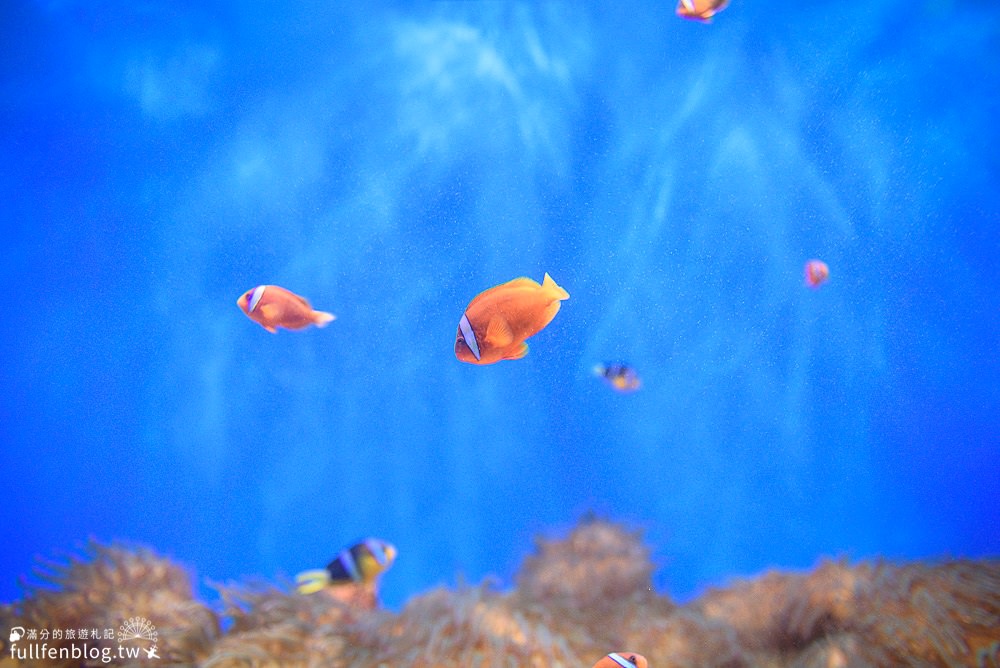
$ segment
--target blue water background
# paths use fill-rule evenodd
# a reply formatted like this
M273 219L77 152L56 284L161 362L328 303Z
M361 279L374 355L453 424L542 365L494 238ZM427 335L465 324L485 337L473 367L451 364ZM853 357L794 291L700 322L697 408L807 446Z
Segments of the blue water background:
M0 11L0 222L3 231L0 427L0 521L7 536L0 554L0 601L18 598L36 557L73 550L89 537L146 543L194 568L200 585L258 574L272 579L323 565L341 548L369 534L393 541L401 556L383 581L382 598L394 609L428 587L495 576L507 587L537 534L559 535L590 510L643 529L658 567L655 586L678 599L769 567L806 568L823 556L923 558L1000 555L1000 131L1000 8L987 1L761 2L736 0L709 26L677 19L671 2L558 3L96 2L7 0ZM479 368L456 361L452 344L462 310L479 291L523 274L539 281L547 271L572 295L523 360ZM258 283L280 283L339 316L327 329L270 335L237 310L235 298ZM634 364L644 383L638 394L618 396L590 373L594 363L619 360ZM831 281L816 292L802 286L802 265L813 256L830 264Z

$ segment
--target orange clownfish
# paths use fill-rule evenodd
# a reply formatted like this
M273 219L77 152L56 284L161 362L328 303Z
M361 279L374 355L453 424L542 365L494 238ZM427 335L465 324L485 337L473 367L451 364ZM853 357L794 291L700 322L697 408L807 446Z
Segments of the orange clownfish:
M301 329L311 325L323 327L335 318L334 314L314 310L306 299L278 286L272 285L260 285L244 293L237 301L237 304L246 315L270 332L275 333L278 326L288 329Z
M676 11L677 15L683 18L709 23L714 15L723 10L728 4L730 0L679 0Z
M525 341L548 325L560 308L560 301L569 298L569 294L546 273L541 285L528 278L518 278L480 293L469 304L459 323L455 344L455 354L460 361L482 365L490 364L507 359L511 360L523 358L529 350Z
M595 664L592 668L649 668L648 660L644 656L630 652L613 652L604 657Z
M641 382L635 370L626 364L617 363L615 364L602 364L596 365L593 369L594 374L604 379L612 388L621 393L629 393L638 390L641 385Z
M826 263L817 259L813 259L806 262L804 269L805 284L814 290L827 281L829 277L829 269Z

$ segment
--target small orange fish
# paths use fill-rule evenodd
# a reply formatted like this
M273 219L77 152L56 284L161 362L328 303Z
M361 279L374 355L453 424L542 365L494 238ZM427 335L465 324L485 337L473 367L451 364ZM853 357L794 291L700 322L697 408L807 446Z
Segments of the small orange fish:
M633 368L625 364L616 363L604 365L602 364L597 365L593 368L593 372L598 376L604 379L612 388L621 393L630 393L639 389L641 385L640 378Z
M805 284L812 288L816 289L828 280L829 276L829 269L826 263L817 259L812 259L807 261L804 267Z
M683 18L700 21L706 23L710 23L713 16L724 9L728 4L730 0L679 0L676 11L677 15Z
M272 285L260 285L244 293L237 301L237 304L246 315L270 332L275 333L278 326L288 329L302 329L310 325L323 327L335 318L334 314L314 310L306 299L278 286Z
M481 365L491 364L506 359L512 360L524 357L529 350L525 340L542 330L554 318L560 307L560 301L569 298L569 294L546 273L541 285L528 278L518 278L487 290L475 297L468 306L459 323L455 344L455 354L460 361Z
M630 652L615 652L609 654L596 663L592 668L648 668L649 665L647 660L644 656Z

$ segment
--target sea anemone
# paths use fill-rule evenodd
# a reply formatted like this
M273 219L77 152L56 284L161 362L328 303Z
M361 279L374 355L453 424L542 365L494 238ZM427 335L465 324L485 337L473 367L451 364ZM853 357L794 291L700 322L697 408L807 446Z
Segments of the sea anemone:
M92 540L77 554L68 556L65 561L39 562L32 580L22 581L27 596L9 609L9 624L46 632L49 646L58 650L86 640L92 648L117 648L119 633L128 620L143 619L147 627L156 630L158 656L173 663L194 663L206 654L220 634L219 620L209 607L194 598L190 577L185 568L145 548L120 545L101 545ZM67 660L46 661L44 665L79 665L79 661L66 651ZM103 634L110 629L113 639Z
M365 635L369 639L366 655L359 653L353 657L357 665L409 666L419 668L513 665L538 668L579 666L583 664L568 646L565 639L544 624L519 610L509 596L490 590L487 586L453 591L441 589L419 596L410 602L398 616L384 616L379 624L369 626Z
M653 568L648 547L643 543L640 533L627 530L618 524L589 517L576 527L567 538L550 540L542 539L537 540L537 553L526 558L517 579L519 593L526 600L574 608L601 609L623 599L644 598L652 591L651 581Z
M771 572L714 589L682 607L652 590L650 553L638 533L604 520L583 521L565 539L541 539L535 554L527 557L511 591L489 584L436 589L413 597L399 614L379 609L372 589L347 585L333 596L297 594L292 583L255 580L216 586L221 598L216 610L194 599L187 570L145 548L89 543L80 555L39 566L23 600L0 608L0 622L5 628L56 629L118 629L124 621L139 618L156 627L159 656L167 663L215 668L243 666L383 666L424 668L524 666L542 668L586 668L609 652L625 647L645 655L653 668L736 668L751 667L838 668L899 665L996 666L1000 663L1000 560L953 560L936 563L910 563L823 561L808 573ZM9 646L0 659L0 668L33 663L17 661ZM49 647L70 647L78 638L48 639ZM45 661L43 665L81 665L80 660ZM102 637L87 640L101 649L114 641Z
M998 666L997 648L1000 644L1000 562L956 560L934 564L879 564L873 568L869 586L860 594L862 604L853 625L872 645L884 648L893 661L945 665Z

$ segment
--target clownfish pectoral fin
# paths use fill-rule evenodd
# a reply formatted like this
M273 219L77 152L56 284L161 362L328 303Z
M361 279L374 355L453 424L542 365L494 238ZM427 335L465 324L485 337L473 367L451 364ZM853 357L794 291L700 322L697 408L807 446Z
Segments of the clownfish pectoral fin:
M319 311L313 311L314 324L321 328L326 326L331 321L335 320L336 316L331 313Z
M330 583L330 579L326 570L311 570L300 573L296 576L296 591L301 594L310 594L320 591Z
M277 334L277 329L273 326L267 325L263 325L264 328L269 332L273 334Z
M491 345L497 347L504 347L510 344L513 340L513 334L507 322L504 318L495 315L489 322L487 327L485 341Z
M570 296L568 292L557 284L555 282L547 272L545 272L543 280L542 287L552 291L555 298L559 300L564 300L569 299Z
M516 360L522 358L528 354L529 348L526 343L522 342L514 351L504 357L504 359L509 360Z

